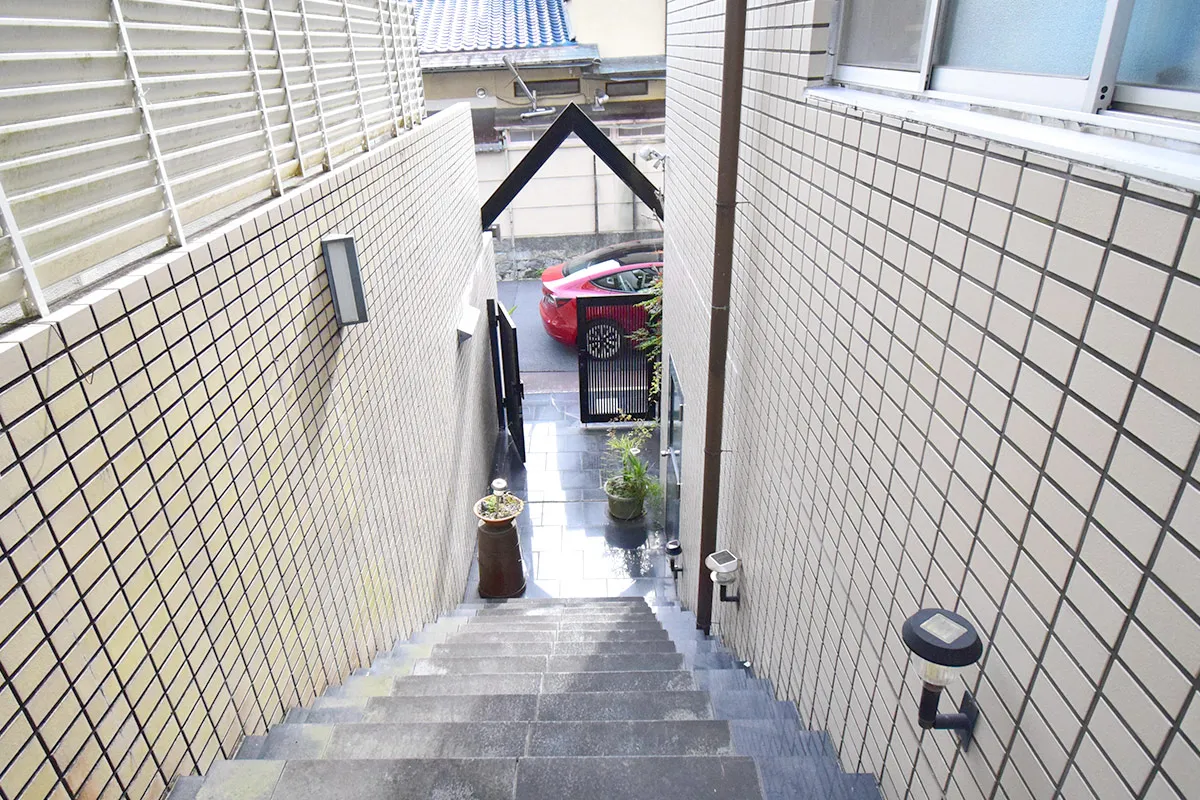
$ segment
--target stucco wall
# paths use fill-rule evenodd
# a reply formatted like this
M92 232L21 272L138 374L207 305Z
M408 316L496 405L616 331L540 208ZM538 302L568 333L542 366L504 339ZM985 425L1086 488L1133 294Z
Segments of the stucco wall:
M660 55L665 52L664 23L667 0L571 0L565 4L576 40L582 43L598 44L601 58Z
M1200 657L1200 492L1197 443L1200 433L1200 227L1196 195L1087 165L805 96L802 89L824 67L803 51L822 47L830 3L755 4L750 13L719 542L745 559L741 607L717 604L718 628L727 641L796 704L811 727L830 731L845 768L879 774L886 797L1183 798L1200 796L1196 683ZM696 547L716 133L721 4L672 1L669 5L668 145L673 163L667 202L666 343L687 394L683 518L684 548ZM989 645L983 661L949 691L974 690L983 709L975 746L963 755L947 732L922 733L915 723L919 685L898 632L904 618L922 606L947 606L973 620ZM684 575L684 600L694 602L694 570Z
M479 236L475 163L469 114L464 107L436 115L411 132L166 257L155 261L51 316L0 337L0 791L9 798L159 798L171 776L204 770L216 757L231 755L242 734L256 734L462 598L474 538L469 501L485 486L495 421L485 332L458 346L454 330L464 296L478 306L495 291L490 248ZM356 236L371 321L339 330L330 302L318 239L332 230Z

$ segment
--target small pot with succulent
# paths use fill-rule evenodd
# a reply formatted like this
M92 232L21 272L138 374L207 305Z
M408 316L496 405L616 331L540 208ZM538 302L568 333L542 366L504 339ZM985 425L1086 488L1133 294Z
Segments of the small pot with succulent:
M646 464L640 457L641 449L651 435L654 425L640 426L624 434L610 433L608 448L617 458L617 471L606 479L603 486L608 499L608 512L614 519L625 520L635 519L645 514L645 502L647 498L658 498L662 492L658 479L650 473Z
M480 596L497 598L518 596L524 592L526 584L517 528L515 521L523 510L524 501L507 491L507 483L502 478L492 482L493 492L477 501L472 509L480 522L477 533Z

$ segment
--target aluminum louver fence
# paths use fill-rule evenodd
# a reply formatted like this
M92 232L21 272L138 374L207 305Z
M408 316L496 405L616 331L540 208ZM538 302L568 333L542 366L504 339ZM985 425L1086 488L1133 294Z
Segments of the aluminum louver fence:
M186 240L188 233L369 147L371 143L419 123L425 112L414 17L409 3L393 0L0 0L0 253L0 309L21 302L26 314L46 312L41 291L58 297L87 282L87 274Z

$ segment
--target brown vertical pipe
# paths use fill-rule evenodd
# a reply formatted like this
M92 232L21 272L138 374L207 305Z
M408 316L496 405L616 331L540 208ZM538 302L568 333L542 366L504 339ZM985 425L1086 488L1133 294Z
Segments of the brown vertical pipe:
M725 9L721 109L717 177L716 208L711 304L701 517L698 590L696 614L698 628L709 631L712 618L712 583L703 561L716 550L725 386L733 253L735 226L746 23L746 0L727 0Z

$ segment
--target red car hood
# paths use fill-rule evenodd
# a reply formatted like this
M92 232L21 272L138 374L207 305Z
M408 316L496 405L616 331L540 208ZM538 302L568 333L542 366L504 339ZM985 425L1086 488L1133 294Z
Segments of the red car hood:
M563 276L563 270L565 266L565 262L546 267L541 276L542 281L545 283L561 279Z

